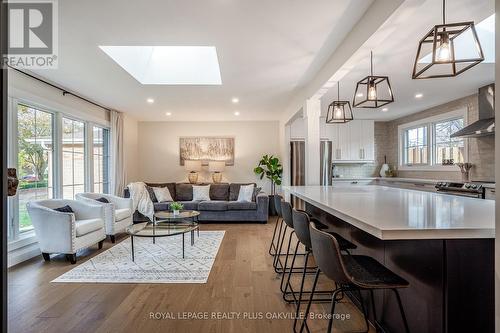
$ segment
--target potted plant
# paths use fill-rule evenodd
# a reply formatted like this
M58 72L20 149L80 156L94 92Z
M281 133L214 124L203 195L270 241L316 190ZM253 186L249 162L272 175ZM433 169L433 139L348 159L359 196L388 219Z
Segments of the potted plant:
M170 205L170 209L172 210L174 215L179 215L181 210L184 208L183 204L182 204L178 202L172 202Z
M269 203L269 213L272 215L276 215L276 211L274 205L274 196L276 196L276 185L281 185L282 181L283 168L280 162L279 158L272 155L264 155L259 162L258 166L254 168L254 172L262 179L265 177L271 181L271 193Z

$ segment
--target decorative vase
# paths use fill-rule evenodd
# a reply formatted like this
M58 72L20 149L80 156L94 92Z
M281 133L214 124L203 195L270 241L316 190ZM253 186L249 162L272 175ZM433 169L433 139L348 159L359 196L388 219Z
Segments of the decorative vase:
M179 215L180 213L180 211L178 210L173 210L173 215Z
M387 164L383 164L380 170L380 177L387 177L387 173L386 172L390 170L389 165Z
M212 179L214 183L221 183L222 179L222 173L218 172L214 172L212 175Z
M198 173L196 172L191 172L190 174L189 172L188 179L191 184L196 184L198 179Z

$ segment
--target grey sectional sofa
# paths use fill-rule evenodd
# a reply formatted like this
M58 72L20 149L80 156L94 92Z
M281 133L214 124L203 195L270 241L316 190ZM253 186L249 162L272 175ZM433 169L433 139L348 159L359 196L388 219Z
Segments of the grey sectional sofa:
M237 200L240 186L249 184L247 183L215 184L210 184L210 201L193 201L193 192L191 184L181 183L146 183L151 198L153 202L155 211L164 211L170 209L170 202L158 202L151 187L167 187L171 195L174 200L183 204L185 209L190 210L196 210L200 212L199 221L242 222L254 222L267 223L269 206L269 196L263 192L256 194L252 202L238 202ZM134 214L134 224L150 220L148 218L136 211ZM130 196L128 189L127 187L124 194L125 198Z

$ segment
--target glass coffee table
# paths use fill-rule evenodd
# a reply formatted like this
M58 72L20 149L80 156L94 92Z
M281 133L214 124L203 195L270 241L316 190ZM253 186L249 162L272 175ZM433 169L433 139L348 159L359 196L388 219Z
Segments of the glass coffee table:
M163 211L155 212L153 218L153 222L149 222L134 224L128 227L126 231L131 237L131 249L132 261L135 261L134 244L134 237L141 237L152 238L152 243L155 244L156 238L159 237L168 237L178 235L182 235L182 257L185 257L185 233L191 233L191 246L194 246L194 231L196 230L199 238L199 232L198 217L200 213L196 211L187 211L182 211L178 214L174 214L169 211Z

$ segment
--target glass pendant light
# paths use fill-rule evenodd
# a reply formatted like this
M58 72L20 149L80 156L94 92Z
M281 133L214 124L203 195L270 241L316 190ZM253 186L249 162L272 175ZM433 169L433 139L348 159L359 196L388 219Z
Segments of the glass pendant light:
M412 77L414 79L436 78L443 77L453 77L458 75L478 64L484 60L484 55L475 28L474 22L470 22L452 23L446 24L445 9L445 0L443 0L442 9L443 23L436 26L420 40L414 65Z
M391 85L387 76L379 76L373 74L373 53L370 51L370 75L364 78L357 83L353 101L353 107L366 108L378 108L394 101Z
M353 115L351 107L349 101L340 101L340 82L337 82L337 101L333 101L328 107L326 119L326 123L346 123L353 120Z

